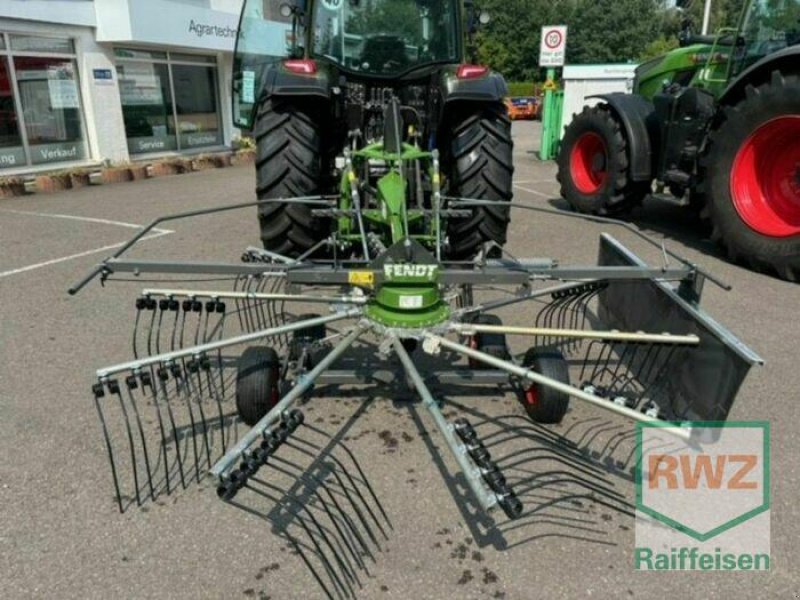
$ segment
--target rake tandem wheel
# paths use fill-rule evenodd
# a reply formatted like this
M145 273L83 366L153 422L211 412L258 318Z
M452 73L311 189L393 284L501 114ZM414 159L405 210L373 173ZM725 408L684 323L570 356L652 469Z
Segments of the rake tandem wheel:
M99 369L92 389L120 511L213 476L220 499L251 512L243 501L266 502L276 523L290 515L302 530L303 540L283 530L303 560L316 555L324 568L312 571L328 597L350 596L363 561L392 525L355 456L339 441L305 419L301 407L316 385L387 385L376 373L383 370L415 391L469 487L473 501L485 512L499 508L512 520L524 514L524 505L473 425L462 416L449 423L429 382L460 389L483 385L516 387L530 416L541 423L558 423L572 401L581 401L641 423L677 421L671 432L685 439L694 435L684 421L724 421L750 368L762 360L698 307L704 283L715 278L626 225L618 223L674 259L673 265L649 266L608 234L601 234L598 265L561 267L554 258L514 258L496 242L485 238L475 257L455 259L447 253L450 224L498 209L534 210L571 218L588 218L496 199L455 197L444 193L438 151L425 151L403 119L407 111L399 98L391 97L384 112L385 134L381 140L344 151L338 195L267 199L163 217L150 224L69 291L75 294L96 276L109 283L130 272L162 279L164 287L145 288L137 299L132 360ZM336 220L338 226L298 257L249 246L238 263L128 259L127 252L160 223L258 206L261 215L271 215L271 206L301 206L311 218ZM184 277L210 276L233 282L210 289L192 289ZM509 350L507 336L532 338L532 348L520 357ZM504 325L496 313L511 306L522 326ZM271 480L288 476L298 494L287 494ZM419 173L427 173L428 188L417 186ZM375 344L357 345L368 336ZM318 259L314 247L326 249Z

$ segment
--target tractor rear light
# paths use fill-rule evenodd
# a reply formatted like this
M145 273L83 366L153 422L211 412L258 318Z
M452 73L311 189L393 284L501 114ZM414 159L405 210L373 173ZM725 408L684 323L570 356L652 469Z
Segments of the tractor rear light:
M289 72L306 75L314 75L317 71L317 65L315 61L310 59L290 59L283 62L284 66Z
M464 64L460 64L456 73L457 79L473 79L485 76L489 71L488 67L480 65Z

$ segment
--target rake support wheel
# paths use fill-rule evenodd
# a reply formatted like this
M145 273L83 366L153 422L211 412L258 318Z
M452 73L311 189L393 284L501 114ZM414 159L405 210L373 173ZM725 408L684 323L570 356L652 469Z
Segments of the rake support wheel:
M531 382L523 393L523 404L530 418L537 423L550 424L556 424L561 422L569 407L569 396L550 387ZM524 358L523 365L541 375L565 384L570 384L568 365L561 352L551 349L542 349L534 347L529 349Z
M269 347L261 346L254 346L246 349L239 359L237 365L236 392L236 405L238 414L243 421L250 426L254 425L276 405L279 399L280 360L275 350Z

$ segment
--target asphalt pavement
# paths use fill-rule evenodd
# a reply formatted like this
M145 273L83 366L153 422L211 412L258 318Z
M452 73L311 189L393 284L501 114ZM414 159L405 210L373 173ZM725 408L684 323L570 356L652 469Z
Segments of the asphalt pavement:
M768 573L646 573L633 571L634 487L629 471L603 468L631 453L630 423L575 401L563 424L545 428L529 424L514 392L503 388L441 392L447 416L468 415L520 488L527 511L519 522L481 514L421 404L400 387L326 389L306 405L307 416L323 440L332 435L351 450L386 516L378 515L372 554L348 587L356 598L417 599L629 597L636 598L796 598L800 591L798 572L798 438L800 287L729 264L682 210L651 200L633 215L638 226L734 286L730 293L707 283L702 306L767 361L746 378L730 417L737 420L768 419L772 427L772 571ZM73 298L65 290L141 226L159 215L255 199L253 168L246 166L0 201L0 476L0 572L3 598L319 598L324 591L281 525L298 509L289 505L269 520L220 502L209 479L118 514L100 428L90 392L95 368L130 359L133 301L143 283L101 286L96 282ZM607 231L658 265L662 255L619 228L514 209L508 249L514 256L557 257L562 264L595 264L600 233ZM138 257L237 261L245 246L258 244L256 219L251 210L169 223L142 244ZM517 121L514 126L516 202L561 209L554 165L537 159L538 124ZM542 441L553 433L569 443L569 461ZM526 322L519 310L508 317L510 322Z

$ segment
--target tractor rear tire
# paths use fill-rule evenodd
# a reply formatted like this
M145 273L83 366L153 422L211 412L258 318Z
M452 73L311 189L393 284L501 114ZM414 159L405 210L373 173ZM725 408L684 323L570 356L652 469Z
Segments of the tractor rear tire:
M511 125L505 106L500 102L478 107L469 106L465 109L455 109L455 117L450 120L448 136L449 144L445 151L445 169L449 180L448 195L464 198L506 202L510 202L513 196L513 143L511 133ZM505 245L510 217L510 207L494 205L475 207L469 217L449 220L447 230L449 242L448 258L455 260L469 260L476 256L487 242L493 242L500 246Z
M267 97L259 107L254 129L257 146L256 161L257 196L259 200L278 198L286 199L321 194L321 180L327 176L327 167L323 161L321 123L323 122L321 108L318 102L294 98L290 99ZM325 219L313 218L309 205L276 202L260 205L258 209L261 237L265 249L286 256L296 258L327 237L331 224Z
M650 190L650 182L634 182L630 176L629 145L619 119L604 105L592 107L585 107L580 114L576 114L564 134L557 162L558 166L557 178L561 186L561 194L573 209L581 213L606 216L616 216L623 215L641 203Z
M786 75L774 70L770 80L756 87L748 85L744 96L738 103L722 109L720 119L709 135L707 150L701 162L701 179L700 190L706 198L706 205L701 215L711 221L712 239L723 245L732 261L743 263L758 271L775 273L787 280L800 282L800 75Z

